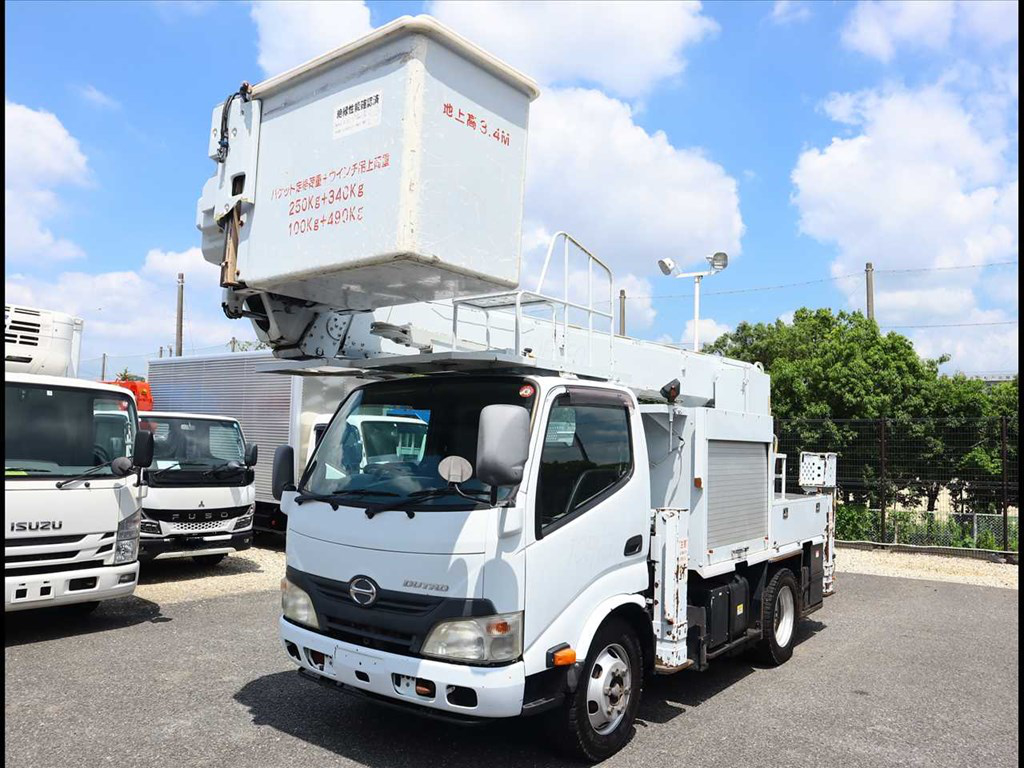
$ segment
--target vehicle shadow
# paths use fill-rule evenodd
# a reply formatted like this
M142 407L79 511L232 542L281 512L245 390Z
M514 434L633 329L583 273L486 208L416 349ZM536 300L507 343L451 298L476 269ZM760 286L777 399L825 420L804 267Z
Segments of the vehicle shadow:
M704 672L684 671L674 675L655 676L645 685L644 700L638 715L638 724L641 728L647 723L666 723L685 713L690 707L697 707L757 671L771 667L757 659L748 651L740 651L736 655L715 659ZM793 647L798 646L826 628L826 623L804 618L799 624Z
M371 768L401 765L409 762L471 768L478 768L483 754L489 766L580 766L578 762L560 758L544 737L540 718L502 720L470 726L450 724L408 714L323 688L299 677L295 670L267 675L247 683L233 698L248 708L255 726L266 726ZM636 728L667 722L706 701L764 666L739 658L718 660L703 673L682 673L668 677L656 677L649 683ZM802 643L826 627L823 623L804 620L795 643Z
M542 723L536 718L502 720L470 726L451 724L401 712L341 693L327 690L288 671L273 674L251 681L234 696L235 700L249 708L254 726L267 726L370 768L386 768L413 763L417 765L443 765L447 768L479 768L484 754L488 766L579 766L578 762L563 760L553 753L541 731Z
M91 634L124 628L148 622L159 623L171 621L170 617L164 616L157 603L133 595L102 602L91 614L76 613L75 606L63 606L5 613L5 648L43 641Z
M229 555L218 564L211 566L203 566L191 558L170 559L145 562L140 564L139 585L149 585L229 576L247 573L259 572L263 569L259 564L243 557Z

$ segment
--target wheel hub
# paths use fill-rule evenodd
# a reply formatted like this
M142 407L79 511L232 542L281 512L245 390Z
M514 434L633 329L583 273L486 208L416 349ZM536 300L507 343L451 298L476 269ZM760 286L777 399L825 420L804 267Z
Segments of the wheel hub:
M587 688L587 710L590 724L598 734L605 735L616 729L621 722L629 705L631 689L631 674L625 649L616 643L606 647L598 656L592 669Z

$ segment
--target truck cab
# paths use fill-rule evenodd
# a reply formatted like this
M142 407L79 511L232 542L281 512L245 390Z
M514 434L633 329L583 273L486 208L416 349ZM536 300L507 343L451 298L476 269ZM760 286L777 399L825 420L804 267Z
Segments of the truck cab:
M241 427L236 419L189 413L145 411L139 414L140 427L154 435L154 462L144 475L150 489L141 513L140 559L145 562L160 559L191 557L201 564L214 565L233 552L246 550L252 545L255 492L253 471L257 458L257 446L245 443Z
M5 374L5 611L67 605L85 611L94 609L102 600L129 595L134 591L138 575L139 503L146 490L131 473L133 450L137 450L135 404L131 393L117 387L64 377L9 373Z
M750 646L782 663L791 652L799 618L822 605L822 547L828 537L829 501L825 495L772 499L769 476L771 419L714 412L715 408L643 403L625 386L555 375L434 374L370 383L355 390L337 411L298 483L276 478L289 528L280 633L285 650L304 675L324 685L416 708L453 721L544 713L592 759L603 759L626 743L646 675L707 667L709 659ZM352 447L351 434L369 414L413 411L424 426L422 450L369 463ZM290 455L274 460L286 475Z

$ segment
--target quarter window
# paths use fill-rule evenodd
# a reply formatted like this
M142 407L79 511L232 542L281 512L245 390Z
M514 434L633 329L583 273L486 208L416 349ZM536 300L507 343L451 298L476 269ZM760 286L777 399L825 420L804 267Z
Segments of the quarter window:
M542 530L581 513L612 493L628 478L633 464L628 411L623 405L609 403L572 405L568 393L557 398L551 410L545 434L539 477L537 503L538 519Z

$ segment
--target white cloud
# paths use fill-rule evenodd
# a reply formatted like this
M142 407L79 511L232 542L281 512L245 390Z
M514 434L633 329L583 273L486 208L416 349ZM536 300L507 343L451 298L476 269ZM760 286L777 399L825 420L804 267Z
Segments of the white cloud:
M74 271L43 279L22 275L7 275L5 283L6 301L33 306L59 309L84 319L83 360L94 358L105 352L112 357L111 365L131 364L135 373L143 373L146 356L155 355L159 347L171 345L174 341L178 272L185 273L185 321L183 331L185 352L225 344L233 336L243 339L254 338L249 322L227 320L220 311L219 267L204 260L198 247L179 252L150 249L138 269L97 273Z
M796 0L776 0L774 4L770 17L773 23L783 25L806 21L811 17L811 12L807 3Z
M78 88L79 95L85 100L94 106L105 109L118 109L122 106L117 100L100 90L90 83Z
M33 109L5 100L5 256L12 261L42 263L80 258L84 254L75 243L52 234L46 222L60 213L61 206L55 190L63 186L85 186L89 180L88 163L78 143L53 113Z
M699 318L699 329L698 342L701 348L716 341L720 336L731 331L732 327L727 324L720 323L711 318ZM694 322L691 318L686 323L680 343L687 348L693 349Z
M855 6L842 30L841 39L846 47L885 62L891 61L899 44L920 48L941 49L948 44L953 24L954 4L945 0L937 0L929 2L878 2L874 0L863 0Z
M276 75L354 40L372 31L369 7L361 0L333 0L322 2L311 0L261 0L253 3L250 13L258 31L258 64L268 76Z
M718 24L703 14L700 2L571 2L564 0L553 2L435 0L427 6L428 12L478 44L546 85L589 83L626 99L645 95L657 82L678 76L685 67L684 50L717 31Z
M957 8L959 27L965 35L984 45L993 46L1000 46L1017 41L1019 26L1019 3L1015 0L967 0L958 3Z
M705 254L722 249L734 256L739 253L743 229L736 181L700 150L674 147L663 132L649 133L634 122L630 106L592 89L547 90L533 105L527 168L526 231L539 226L548 231L567 230L620 273L642 277L656 272L656 259L672 256L679 264L702 263Z
M853 127L855 136L833 139L827 147L808 149L800 155L792 176L802 232L837 247L838 255L831 266L834 275L860 272L868 260L874 264L876 317L882 326L1000 322L1011 319L1005 306L981 304L992 297L980 289L982 270L950 270L945 268L1015 259L1018 251L1018 186L1016 165L1007 160L1008 137L998 132L980 129L971 98L962 97L940 84L915 90L899 88L832 95L823 107L832 118ZM1006 368L1007 359L1016 367L1017 354L1008 325L933 329L897 329L913 338L920 354L933 356L945 351L954 355L949 368ZM863 309L863 286L856 281L842 281L836 285L846 292L849 307ZM906 273L884 272L899 269L931 270Z
M980 46L986 52L1018 41L1019 5L1015 0L936 0L924 2L901 2L873 0L860 0L849 15L841 33L842 42L846 47L884 62L890 62L901 47L922 50L941 51L948 48L954 35Z

